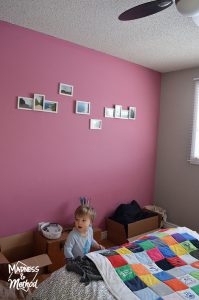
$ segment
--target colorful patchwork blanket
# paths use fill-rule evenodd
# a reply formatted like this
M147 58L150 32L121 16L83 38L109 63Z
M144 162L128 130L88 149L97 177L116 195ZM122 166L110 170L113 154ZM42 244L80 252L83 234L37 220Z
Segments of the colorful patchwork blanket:
M156 232L146 235L135 241L119 246L86 254L94 262L102 276L109 290L117 299L124 300L138 299L145 300L159 300L164 299L171 300L194 299L199 299L199 235L195 232L185 227L180 227L169 229L162 229Z

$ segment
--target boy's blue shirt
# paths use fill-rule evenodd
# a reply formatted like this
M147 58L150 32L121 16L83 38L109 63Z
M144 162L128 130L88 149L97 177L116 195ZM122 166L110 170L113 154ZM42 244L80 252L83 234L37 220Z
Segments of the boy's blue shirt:
M79 256L83 256L89 252L91 247L92 246L97 243L93 238L93 230L91 226L89 226L87 234L87 236L85 237L80 234L76 228L73 228L73 229L69 234L67 239L65 243L64 250L64 254L67 259L71 258L73 259Z

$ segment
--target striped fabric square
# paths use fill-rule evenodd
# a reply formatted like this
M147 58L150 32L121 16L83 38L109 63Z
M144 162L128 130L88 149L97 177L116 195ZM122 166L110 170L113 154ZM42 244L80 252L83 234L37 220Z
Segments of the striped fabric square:
M152 286L152 285L160 283L160 282L154 275L150 274L146 275L143 275L139 276L142 281L148 286Z
M188 289L188 286L184 284L184 283L179 280L175 278L173 279L172 279L164 281L165 284L169 286L169 287L175 291L179 291L183 290Z
M198 296L199 294L199 284L190 288L193 290Z
M195 272L190 272L190 275L198 280L199 280L199 271L193 271Z
M147 250L146 252L148 255L154 262L159 261L163 259L164 259L164 257L161 252L160 252L158 248L154 248L154 249Z
M126 281L132 279L136 276L134 272L130 266L128 265L124 266L118 268L115 268L115 270L118 274L120 278L124 281Z

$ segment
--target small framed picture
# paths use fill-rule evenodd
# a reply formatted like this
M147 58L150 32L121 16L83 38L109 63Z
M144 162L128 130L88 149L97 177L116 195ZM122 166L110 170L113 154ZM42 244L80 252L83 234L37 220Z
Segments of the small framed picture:
M90 129L102 129L102 120L96 119L90 119Z
M76 111L74 111L78 114L90 114L90 102L80 101L76 101Z
M117 118L121 118L121 116L122 106L120 105L115 105L115 110L114 117Z
M57 113L58 111L58 102L47 100L45 100L44 103L44 111L47 112Z
M19 96L17 99L18 99L17 107L18 109L33 110L34 103L34 99L30 98L24 97Z
M69 96L73 96L73 88L75 88L71 85L66 84L62 83L60 83L59 86L59 94Z
M106 108L105 106L105 111L104 111L106 119L107 118L114 118L114 108Z
M136 118L136 107L129 107L129 119L135 120Z
M121 110L121 118L124 119L128 119L129 117L129 110Z
M44 106L45 95L38 94L34 94L34 110L41 111L43 110Z

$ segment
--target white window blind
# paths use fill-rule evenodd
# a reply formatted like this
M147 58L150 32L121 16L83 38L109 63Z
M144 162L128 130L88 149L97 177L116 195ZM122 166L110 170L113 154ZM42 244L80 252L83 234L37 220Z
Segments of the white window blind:
M195 91L194 108L193 121L192 136L191 155L190 159L190 163L195 164L199 164L199 79L195 80Z

